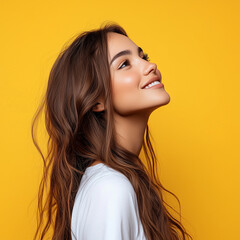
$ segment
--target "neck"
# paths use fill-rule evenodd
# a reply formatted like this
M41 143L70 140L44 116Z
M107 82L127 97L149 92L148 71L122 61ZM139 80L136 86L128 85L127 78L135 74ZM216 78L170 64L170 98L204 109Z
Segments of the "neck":
M117 135L117 141L121 146L125 148L129 151L132 152L138 156L140 153L143 144L145 128L146 128L149 116L149 114L144 113L146 114L138 114L126 116L120 116L122 115L115 114L114 118L116 131Z

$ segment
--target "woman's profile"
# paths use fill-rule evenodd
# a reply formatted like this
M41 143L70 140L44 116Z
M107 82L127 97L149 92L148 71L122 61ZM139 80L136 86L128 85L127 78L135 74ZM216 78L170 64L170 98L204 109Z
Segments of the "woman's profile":
M44 162L44 174L40 185L38 199L39 220L34 239L44 239L52 227L53 240L66 240L70 239L85 240L174 240L191 238L180 221L174 218L166 208L167 203L163 200L162 191L166 191L174 195L162 186L156 174L156 157L149 136L148 120L151 113L156 109L169 103L170 97L166 91L162 82L161 74L155 63L150 62L147 54L129 38L125 30L117 24L107 24L97 29L83 32L76 37L69 46L62 51L54 63L49 76L46 94L43 101L35 115L32 127L32 134L34 143L40 152ZM36 120L43 109L45 114L45 124L49 136L47 157L43 156L34 136L33 131ZM143 163L139 157L142 147L146 157L148 169Z

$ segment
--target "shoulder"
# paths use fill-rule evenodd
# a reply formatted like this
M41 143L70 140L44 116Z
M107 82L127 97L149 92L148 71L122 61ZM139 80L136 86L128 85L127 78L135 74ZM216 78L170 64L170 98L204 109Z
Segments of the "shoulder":
M121 196L124 197L130 196L134 197L135 193L134 189L131 183L127 177L121 173L114 170L112 172L110 169L110 171L101 176L99 176L97 180L93 182L91 187L89 189L89 194L97 195L99 197L104 197L108 196L113 198Z
M88 240L103 239L108 240L135 239L139 232L139 225L140 221L136 197L134 189L128 178L123 174L110 168L102 169L101 173L98 173L93 177L91 182L86 189L86 194L84 194L84 198L79 198L79 202L75 203L72 220L73 231L77 234L77 239L84 239Z
M121 221L131 225L129 222L135 223L137 220L137 215L138 209L137 200L135 192L133 187L131 183L125 175L112 173L111 174L105 175L98 179L91 187L87 193L88 198L89 210L88 214L91 212L108 222L112 221L113 222L120 225Z

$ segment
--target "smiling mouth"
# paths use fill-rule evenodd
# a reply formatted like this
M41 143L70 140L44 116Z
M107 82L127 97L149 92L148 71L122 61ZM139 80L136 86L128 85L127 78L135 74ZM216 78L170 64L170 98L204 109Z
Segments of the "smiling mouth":
M143 89L152 87L154 85L161 84L161 74L160 77L156 75L151 78L146 82L145 83L143 87L141 88Z
M145 86L143 89L147 89L153 87L153 86L161 84L161 82L157 80L155 81L154 81L151 83Z

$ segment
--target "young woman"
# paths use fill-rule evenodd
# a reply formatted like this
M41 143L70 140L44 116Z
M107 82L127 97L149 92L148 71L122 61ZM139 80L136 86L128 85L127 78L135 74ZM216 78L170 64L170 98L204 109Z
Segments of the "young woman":
M53 240L61 240L75 239L80 240L169 240L186 239L191 236L186 232L182 224L171 215L166 208L162 195L163 190L175 195L162 186L156 174L156 157L149 137L148 118L154 110L170 102L170 98L163 85L160 72L155 63L151 63L141 47L135 44L128 36L124 29L116 24L107 24L98 29L81 33L68 47L61 52L54 64L50 73L46 95L33 121L32 130L33 141L40 152L44 161L44 172L39 191L39 222L34 239L44 239L51 226L53 227ZM33 131L36 120L44 107L46 128L49 134L48 149L48 156L44 157L35 139ZM141 161L139 154L142 146L147 160L148 168Z

